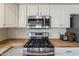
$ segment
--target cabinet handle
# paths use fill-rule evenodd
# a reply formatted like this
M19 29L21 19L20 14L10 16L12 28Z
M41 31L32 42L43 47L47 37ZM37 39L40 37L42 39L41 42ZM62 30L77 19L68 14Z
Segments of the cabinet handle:
M71 53L73 51L66 51L67 53Z
M63 24L58 25L61 26L63 26Z
M2 25L5 26L5 24Z

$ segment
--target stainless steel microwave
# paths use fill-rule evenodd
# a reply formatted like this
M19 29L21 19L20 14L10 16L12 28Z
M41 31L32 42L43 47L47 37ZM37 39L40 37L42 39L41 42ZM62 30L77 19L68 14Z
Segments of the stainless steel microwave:
M27 28L50 28L50 16L30 16L29 15L28 20Z

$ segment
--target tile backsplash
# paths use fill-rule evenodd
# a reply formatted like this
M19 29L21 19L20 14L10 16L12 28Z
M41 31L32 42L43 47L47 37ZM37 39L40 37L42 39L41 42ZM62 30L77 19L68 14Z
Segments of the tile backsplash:
M0 41L3 40L7 39L7 33L8 33L7 29L1 28L0 31Z
M49 32L49 38L59 38L59 34L63 34L67 31L66 30L65 28L60 28L62 29L58 28L46 29L32 29L20 28L10 28L12 29L8 29L8 38L29 38L29 34L28 36L29 32Z

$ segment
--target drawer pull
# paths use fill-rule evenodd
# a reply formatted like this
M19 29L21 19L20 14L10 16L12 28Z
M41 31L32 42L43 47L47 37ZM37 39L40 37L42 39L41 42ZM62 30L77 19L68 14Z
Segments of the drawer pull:
M73 51L66 51L67 53L71 53Z

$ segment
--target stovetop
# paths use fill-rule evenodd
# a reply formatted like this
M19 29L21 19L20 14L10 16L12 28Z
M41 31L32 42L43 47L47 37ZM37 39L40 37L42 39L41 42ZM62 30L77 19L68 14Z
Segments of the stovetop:
M26 48L54 48L54 46L50 43L48 39L30 39L28 43L23 46Z

